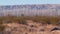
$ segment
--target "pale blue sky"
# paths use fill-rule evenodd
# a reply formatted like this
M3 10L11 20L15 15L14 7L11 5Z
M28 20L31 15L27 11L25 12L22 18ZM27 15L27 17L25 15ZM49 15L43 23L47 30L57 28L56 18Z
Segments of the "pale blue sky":
M0 0L0 5L19 5L30 4L60 4L60 0Z

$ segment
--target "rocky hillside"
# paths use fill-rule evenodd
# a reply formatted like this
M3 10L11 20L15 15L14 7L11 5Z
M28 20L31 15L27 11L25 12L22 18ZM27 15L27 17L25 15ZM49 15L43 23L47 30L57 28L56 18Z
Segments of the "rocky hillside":
M57 26L50 24L49 26L48 24L46 25L47 24L44 25L40 23L34 22L31 20L27 20L27 25L20 24L16 23L12 23L4 24L2 25L6 26L5 30L2 32L0 32L0 34L60 34L60 29L59 31L60 27L59 29Z

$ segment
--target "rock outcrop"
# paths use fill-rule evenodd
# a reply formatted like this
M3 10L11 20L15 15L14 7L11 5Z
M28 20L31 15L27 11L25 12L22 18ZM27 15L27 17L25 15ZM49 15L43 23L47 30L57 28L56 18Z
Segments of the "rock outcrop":
M15 23L4 24L6 27L4 31L2 32L0 32L0 34L60 34L60 30L56 30L52 31L51 30L57 26L51 25L42 25L41 23L37 23L30 20L26 21L28 22L27 25L26 25Z

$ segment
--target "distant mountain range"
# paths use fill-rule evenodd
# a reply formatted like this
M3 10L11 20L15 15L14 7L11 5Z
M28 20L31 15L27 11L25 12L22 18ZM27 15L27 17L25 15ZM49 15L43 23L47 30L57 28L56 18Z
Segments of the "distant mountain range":
M22 14L26 15L27 16L40 15L45 16L43 15L48 16L55 16L60 15L60 4L41 4L37 5L10 5L4 6L0 6L0 14L1 16L11 14L11 15L15 15L20 16Z

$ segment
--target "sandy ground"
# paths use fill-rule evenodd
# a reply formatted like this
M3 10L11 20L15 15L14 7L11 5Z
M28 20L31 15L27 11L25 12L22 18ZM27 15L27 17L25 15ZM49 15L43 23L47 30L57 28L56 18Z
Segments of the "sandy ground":
M57 27L53 25L42 25L41 23L37 23L30 20L27 20L27 24L29 25L26 25L15 23L4 24L6 27L4 31L7 32L10 32L10 34L60 34L60 30L51 31L52 28ZM33 25L33 27L30 26ZM8 34L9 33L7 33L7 34Z

